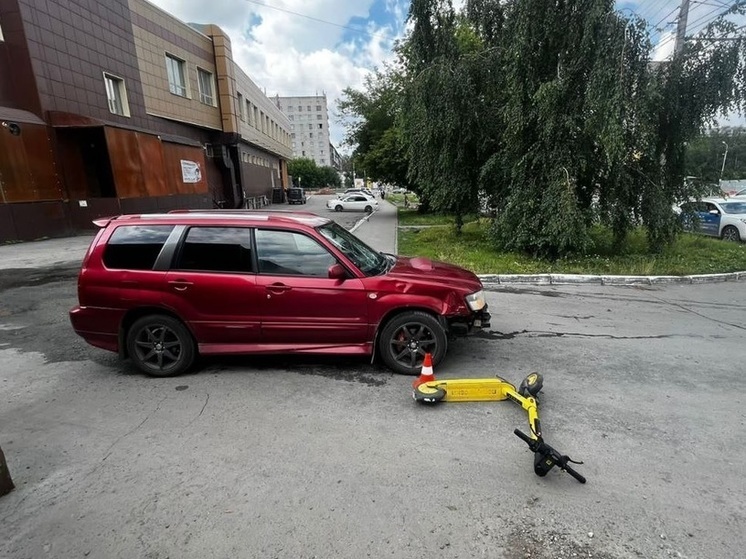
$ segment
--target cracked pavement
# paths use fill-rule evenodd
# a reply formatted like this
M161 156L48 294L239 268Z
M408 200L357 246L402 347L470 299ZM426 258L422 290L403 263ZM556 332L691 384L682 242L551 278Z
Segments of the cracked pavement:
M584 486L554 469L545 479L532 474L532 455L512 431L526 426L525 414L509 402L446 404L430 408L416 406L411 398L411 379L394 375L364 359L275 356L212 358L191 374L166 380L143 377L113 355L88 346L70 330L66 313L75 300L75 279L59 270L0 276L0 311L0 439L17 489L0 500L0 557L19 558L383 557L523 558L590 557L609 559L675 557L704 558L740 556L746 521L740 466L746 460L745 363L746 283L628 287L591 286L499 287L487 292L493 331L451 343L447 360L434 371L439 378L501 376L517 383L532 370L544 374L540 413L546 441L584 464L576 468L589 479Z

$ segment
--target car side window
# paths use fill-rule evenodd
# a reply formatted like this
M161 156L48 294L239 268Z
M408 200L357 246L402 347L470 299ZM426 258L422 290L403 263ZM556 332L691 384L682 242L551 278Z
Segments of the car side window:
M718 212L719 215L720 213L720 212L717 206L711 203L707 203L706 202L704 211L707 212L714 210Z
M250 229L238 227L191 227L188 231L173 268L180 270L203 271L235 273L253 273L253 268Z
M288 231L276 230L256 229L256 236L257 253L260 273L274 275L295 275L317 277L328 277L328 268L338 262L327 250L315 240L305 235Z
M120 226L115 230L107 243L103 257L103 262L106 268L113 269L138 270L152 270L157 258L173 229L173 225L154 225L148 226L136 225L134 226Z

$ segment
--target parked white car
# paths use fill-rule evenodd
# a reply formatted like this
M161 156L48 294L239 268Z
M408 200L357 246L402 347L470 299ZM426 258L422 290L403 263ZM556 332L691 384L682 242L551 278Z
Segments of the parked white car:
M355 194L361 194L369 197L370 198L375 199L375 195L369 190L365 189L347 189L342 196L345 196Z
M679 216L682 222L684 229L702 234L713 236L732 241L746 241L746 199L720 198L705 198L700 201L681 204Z
M343 195L337 198L327 201L327 208L337 211L364 211L369 214L378 208L378 201L360 193L354 193L347 195Z

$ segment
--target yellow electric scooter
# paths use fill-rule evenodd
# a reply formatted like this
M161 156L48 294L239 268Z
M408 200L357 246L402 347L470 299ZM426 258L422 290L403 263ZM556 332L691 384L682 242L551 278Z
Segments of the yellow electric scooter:
M538 373L531 373L521 383L517 391L513 384L501 378L431 380L414 386L413 397L416 401L425 404L435 404L441 402L468 402L509 400L521 406L527 412L531 436L527 435L518 429L513 430L515 434L525 442L534 453L534 470L537 475L543 477L556 465L581 483L585 483L586 479L568 464L583 464L561 454L543 441L538 413L537 395L543 386L543 376Z

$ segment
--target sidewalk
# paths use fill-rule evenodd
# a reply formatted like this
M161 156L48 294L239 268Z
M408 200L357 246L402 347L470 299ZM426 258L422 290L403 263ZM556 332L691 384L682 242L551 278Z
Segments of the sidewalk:
M84 256L96 232L91 231L90 233L77 236L15 243L14 244L0 245L0 270L44 268L58 266L68 266L81 263Z

